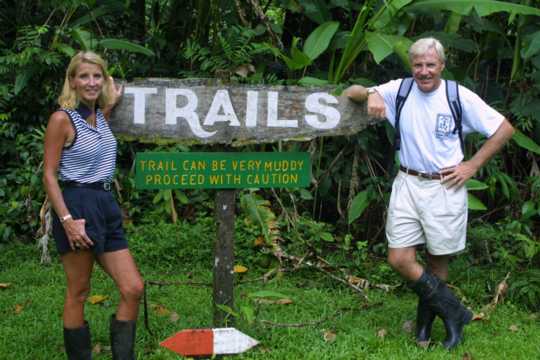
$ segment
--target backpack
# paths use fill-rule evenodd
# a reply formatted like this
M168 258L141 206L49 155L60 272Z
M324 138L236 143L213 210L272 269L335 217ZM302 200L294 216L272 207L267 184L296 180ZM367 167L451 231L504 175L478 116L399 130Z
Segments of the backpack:
M452 133L454 134L458 133L462 152L464 153L464 145L462 129L462 109L459 97L458 85L456 81L450 80L445 80L446 88L446 96L454 119L455 127ZM395 121L395 136L394 147L395 151L399 151L400 147L401 139L399 123L400 119L401 111L410 92L415 79L410 77L402 79L396 98Z

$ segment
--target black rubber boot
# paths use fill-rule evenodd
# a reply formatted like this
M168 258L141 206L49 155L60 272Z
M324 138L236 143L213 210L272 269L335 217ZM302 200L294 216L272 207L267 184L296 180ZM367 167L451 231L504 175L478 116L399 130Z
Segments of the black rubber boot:
M447 335L443 343L444 347L449 350L457 346L463 340L463 330L464 326L470 323L474 314L462 304L442 281L438 291L437 302L434 304L434 308L438 315L440 315L444 323Z
M124 321L117 320L114 313L111 317L110 326L110 337L112 353L112 360L135 360L135 354L134 350L136 330L136 320Z
M68 360L92 360L91 341L90 332L89 327L86 321L82 327L74 329L70 329L64 328L64 345Z
M430 307L424 299L419 298L417 309L416 328L416 339L417 343L426 343L430 341L432 326L434 320L437 315L432 311Z
M445 283L425 270L421 277L410 286L418 295L422 299L427 303L429 308L437 315L442 318L445 325L447 336L442 345L449 350L457 346L463 340L463 327L471 321L473 316L472 312L465 308L446 285Z
M430 340L432 325L436 315L429 303L429 299L433 298L435 295L440 282L439 279L427 271L424 271L419 279L409 285L414 292L418 295L419 301L417 309L416 330L416 339L417 343L427 342Z

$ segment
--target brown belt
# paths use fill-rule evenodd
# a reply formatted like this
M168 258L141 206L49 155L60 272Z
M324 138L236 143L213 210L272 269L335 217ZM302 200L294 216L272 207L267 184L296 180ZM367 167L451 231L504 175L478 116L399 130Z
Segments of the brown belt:
M400 170L410 175L421 177L427 179L434 180L438 180L442 179L443 176L439 173L424 173L413 170L400 165Z

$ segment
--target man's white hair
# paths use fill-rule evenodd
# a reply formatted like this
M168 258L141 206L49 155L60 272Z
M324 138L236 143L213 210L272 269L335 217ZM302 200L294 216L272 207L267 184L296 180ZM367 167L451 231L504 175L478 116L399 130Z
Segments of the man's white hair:
M446 59L443 45L440 42L440 41L432 37L428 37L426 38L422 38L418 40L410 46L408 53L411 63L414 57L423 55L431 48L435 49L438 56L442 63L445 63Z

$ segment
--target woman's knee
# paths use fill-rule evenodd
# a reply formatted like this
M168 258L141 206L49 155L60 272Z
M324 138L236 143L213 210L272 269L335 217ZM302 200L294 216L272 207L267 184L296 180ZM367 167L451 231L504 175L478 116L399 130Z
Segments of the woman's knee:
M137 279L129 282L120 286L119 288L122 298L128 301L139 301L143 294L144 290L144 284L142 279Z
M87 299L90 292L90 286L88 285L80 285L78 286L68 286L68 288L66 292L66 300L71 302L84 304Z

